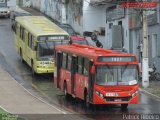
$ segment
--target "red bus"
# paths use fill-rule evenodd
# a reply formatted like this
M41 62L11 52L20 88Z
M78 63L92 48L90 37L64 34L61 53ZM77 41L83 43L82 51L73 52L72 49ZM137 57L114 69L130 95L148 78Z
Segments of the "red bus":
M55 53L57 71L56 76L58 77L54 80L54 84L63 91L65 96L72 95L72 97L79 98L85 101L87 108L91 104L121 104L121 109L126 109L129 104L137 104L139 95L139 88L138 81L140 70L137 56L135 55L111 50L107 50L90 46L84 45L74 44L69 45L62 45L56 46L56 55Z

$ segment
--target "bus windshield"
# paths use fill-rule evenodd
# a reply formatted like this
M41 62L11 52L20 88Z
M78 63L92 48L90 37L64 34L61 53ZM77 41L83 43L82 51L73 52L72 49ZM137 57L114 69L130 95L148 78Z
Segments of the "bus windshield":
M138 73L137 66L135 65L109 65L111 66L107 65L100 65L96 67L96 84L106 86L123 85L133 85L137 84L138 78Z
M37 55L37 59L41 61L44 60L44 61L48 61L52 59L53 61L54 49L56 45L59 45L66 44L69 42L65 41L45 41L41 42L38 42Z

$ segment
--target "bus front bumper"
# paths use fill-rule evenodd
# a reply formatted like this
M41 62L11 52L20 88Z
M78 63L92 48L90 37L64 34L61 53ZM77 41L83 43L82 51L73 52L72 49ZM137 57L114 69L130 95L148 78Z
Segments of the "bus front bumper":
M119 97L101 97L96 94L94 94L94 100L93 104L138 104L139 98L139 94L138 92L135 96L131 96Z
M41 68L37 68L36 71L37 74L49 73L53 73L55 70L56 69L50 68L44 68L46 69Z

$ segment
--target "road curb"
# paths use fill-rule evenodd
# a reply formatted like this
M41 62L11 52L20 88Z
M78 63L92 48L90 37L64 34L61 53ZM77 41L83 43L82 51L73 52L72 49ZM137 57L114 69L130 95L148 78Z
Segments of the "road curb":
M160 97L151 93L147 91L142 89L143 88L139 88L140 92L142 92L146 94L155 98L159 101L160 101Z

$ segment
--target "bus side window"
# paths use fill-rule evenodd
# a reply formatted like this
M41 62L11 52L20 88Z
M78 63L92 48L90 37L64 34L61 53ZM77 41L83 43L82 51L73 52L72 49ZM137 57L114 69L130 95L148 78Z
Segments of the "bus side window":
M84 66L83 73L86 77L87 75L88 77L89 64L89 62L87 58L84 58L84 61L83 68Z
M32 36L29 32L28 35L28 45L33 51L34 49L34 36Z
M83 74L83 66L82 68L83 64L83 58L79 56L78 57L78 67L77 65L78 69L78 73L81 74Z
M20 37L22 40L22 27L20 25Z
M20 36L21 40L23 40L24 42L25 38L25 30L21 25L20 27Z
M71 55L68 54L68 58L67 61L68 59L67 66L67 70L69 70L70 72L71 68L71 62L72 58Z
M35 38L32 34L31 40L32 38L31 43L31 47L33 51L34 49L34 40Z
M31 39L31 35L32 34L28 33L28 45L30 48Z
M67 63L67 54L65 53L63 53L63 56L62 61L63 59L62 66L65 70L66 69Z

